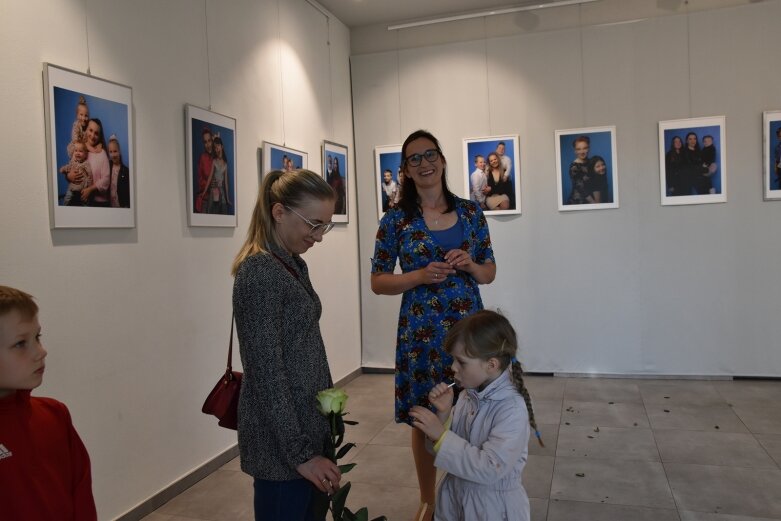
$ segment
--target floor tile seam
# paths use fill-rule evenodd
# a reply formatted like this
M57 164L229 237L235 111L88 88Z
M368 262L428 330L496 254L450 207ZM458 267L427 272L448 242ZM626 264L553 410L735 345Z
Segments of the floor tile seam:
M644 409L646 416L646 418L649 424L652 438L659 458L659 462L662 468L669 493L675 506L675 510L680 520L680 507L672 486L666 467L664 466L664 462L662 458L662 453L660 449L658 440L653 428L650 417L647 405L644 403Z
M720 465L709 463L689 463L662 461L662 466L671 465L684 465L702 467L707 467L720 470L725 469L750 471L754 472L771 471L781 471L781 468L765 467L750 467L730 465Z
M672 511L679 512L677 506L674 508L656 507L652 507L644 505L639 505L619 503L606 503L587 501L575 499L555 499L551 498L548 503L555 502L563 502L578 503L591 505L598 504L596 505L602 504L614 506L625 506L634 508L643 509L654 511L661 511L670 512ZM549 512L550 510L550 503L549 505Z
M641 462L662 463L661 459L633 458L625 458L611 457L597 456L593 457L589 456L581 456L577 455L565 454L559 455L558 453L553 457L557 458L570 459L583 459L591 461L619 461L623 463L628 462Z

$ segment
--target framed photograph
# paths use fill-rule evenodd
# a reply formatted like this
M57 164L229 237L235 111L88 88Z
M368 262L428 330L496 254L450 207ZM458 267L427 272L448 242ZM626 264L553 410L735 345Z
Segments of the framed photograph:
M781 200L781 111L768 111L763 113L764 157L764 198L767 200Z
M349 221L348 216L348 154L348 148L343 145L324 140L322 148L322 154L323 176L336 193L337 197L336 199L335 210L332 221L336 223L346 223Z
M308 168L308 153L268 142L263 142L263 150L261 155L263 163L263 175L272 170L283 170L288 171L300 168Z
M236 120L232 118L191 105L185 105L186 167L188 222L190 226L237 227L236 197L237 193L236 172L237 158L236 141Z
M464 138L463 148L465 171L465 193L469 194L469 199L479 204L487 215L521 214L520 167L520 156L519 137L515 135Z
M381 220L385 213L396 206L400 200L403 183L403 175L401 171L401 145L388 145L384 146L376 146L374 150L375 158L375 176L377 184L377 198L378 220Z
M619 208L618 200L616 130L613 126L560 130L555 131L558 207L559 211Z
M46 133L50 220L51 228L135 228L135 176L133 130L132 91L129 87L45 63L43 63L44 109Z
M694 118L659 122L659 149L661 205L720 203L727 201L725 116Z

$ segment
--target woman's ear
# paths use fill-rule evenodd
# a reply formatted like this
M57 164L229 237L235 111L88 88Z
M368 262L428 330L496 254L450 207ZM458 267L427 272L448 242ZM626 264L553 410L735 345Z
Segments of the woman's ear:
M285 214L285 206L278 202L273 204L271 213L275 223L279 224Z

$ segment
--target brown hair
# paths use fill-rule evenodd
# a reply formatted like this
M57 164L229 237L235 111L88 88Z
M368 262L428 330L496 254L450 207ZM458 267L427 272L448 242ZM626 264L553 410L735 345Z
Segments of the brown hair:
M407 169L407 158L406 153L408 145L412 142L418 139L426 139L432 142L443 162L443 171L441 179L441 184L447 207L443 214L451 212L455 210L455 196L449 189L447 182L447 163L440 144L436 137L426 130L420 129L410 134L403 143L401 153L401 173L405 173ZM402 190L399 206L404 212L405 216L412 219L420 210L417 189L413 179L411 183L402 182L405 186Z
M32 296L18 289L0 285L0 317L17 310L24 319L31 319L38 314L38 306L34 301Z
M510 365L513 383L519 393L525 401L529 418L529 422L540 445L544 447L543 441L536 425L531 398L524 384L522 367L516 356L518 346L516 332L507 318L497 312L486 310L482 310L457 322L449 331L444 344L444 349L448 354L452 353L456 343L462 342L465 354L471 358L478 358L485 361L494 358L498 360L503 371Z
M299 169L291 171L274 170L265 175L259 191L245 242L234 260L230 273L235 276L236 272L243 261L250 256L267 251L270 245L280 245L271 212L274 204L280 203L286 206L297 207L307 198L318 200L335 200L335 193L329 184L319 175L307 169Z

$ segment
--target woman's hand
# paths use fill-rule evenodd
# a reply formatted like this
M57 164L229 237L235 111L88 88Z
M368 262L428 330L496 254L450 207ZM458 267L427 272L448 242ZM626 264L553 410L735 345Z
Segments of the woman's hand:
M90 197L92 193L96 188L96 185L92 185L80 191L80 197L82 202L88 202Z
M450 414L453 404L454 393L453 389L444 383L439 383L429 392L428 396L429 402L437 409L437 415L441 420L446 419Z
M339 483L341 479L341 473L336 464L322 456L316 456L296 467L297 472L303 477L312 483L322 492L331 495L339 489Z
M447 252L445 256L445 259L452 268L464 271L471 272L474 263L469 252L459 249L454 249Z
M445 431L444 425L437 416L433 412L426 408L421 406L415 406L410 410L409 414L413 419L412 425L423 432L430 439L434 441L438 440Z
M449 275L455 274L455 270L449 262L431 262L426 267L419 270L420 276L420 284L437 284L443 282L447 277Z

